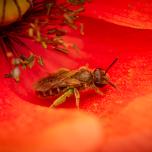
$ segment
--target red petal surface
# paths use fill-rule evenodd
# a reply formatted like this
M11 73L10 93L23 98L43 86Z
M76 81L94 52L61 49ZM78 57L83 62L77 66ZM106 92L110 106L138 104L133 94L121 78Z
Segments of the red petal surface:
M150 0L122 0L101 0L103 1L97 0L93 0L93 3L90 5L88 5L87 11L86 15L91 16L98 19L103 19L109 22L125 26L134 27L132 28L148 29L152 29L152 11L151 9L152 5L152 1Z
M152 57L151 50L152 30L145 30L133 29L128 27L124 27L105 22L96 18L89 17L82 18L85 29L85 34L83 38L75 39L72 33L70 39L73 38L79 44L82 49L82 53L76 58L70 56L66 57L60 54L50 51L49 53L33 47L40 53L44 53L46 65L46 69L42 69L37 66L32 70L23 72L21 83L17 84L12 81L1 78L0 91L1 107L0 118L3 123L1 134L4 132L4 125L6 131L13 129L9 126L16 124L20 129L20 125L24 125L20 119L27 121L29 120L27 115L32 117L34 131L35 129L35 124L41 125L41 121L37 122L34 121L35 116L31 116L36 110L38 119L42 115L42 121L46 120L43 124L47 124L48 119L52 120L52 114L46 114L45 117L37 105L31 105L29 102L46 106L51 104L52 99L40 99L35 96L32 86L36 80L47 73L55 70L60 67L76 68L88 63L90 68L102 67L105 68L117 57L119 58L118 62L113 66L109 73L112 82L113 82L117 85L117 89L113 89L110 85L102 89L104 93L104 96L99 95L93 90L89 90L81 93L81 98L80 107L86 111L95 113L101 120L104 125L103 129L104 135L102 147L103 147L103 151L125 151L144 151L152 149L150 141L151 141L152 135L151 128L152 130L151 118L152 114L151 110L152 106L151 102L152 96L151 94L152 90ZM68 99L66 103L61 106L63 107L75 107L74 98ZM2 70L1 77L7 71L3 68L7 66L4 63L0 65ZM25 112L25 117L19 117L19 115L23 115ZM59 118L55 118L55 120L62 119L60 115ZM3 137L8 137L7 132ZM46 129L48 128L43 125L42 128ZM14 136L16 129L12 131ZM20 135L17 141L18 142L21 137ZM96 135L95 139L100 139ZM10 141L6 138L6 143ZM25 142L23 139L23 148ZM2 142L4 142L3 138L1 138ZM47 141L46 135L44 138ZM67 118L68 113L65 117Z
M100 146L102 134L101 125L100 127L99 122L95 117L89 116L83 113L78 112L74 110L54 110L30 104L30 103L26 102L20 98L11 90L7 87L0 90L0 152L14 152L18 151L27 152L44 152L42 151L48 152L52 151L56 152L60 151L67 152L85 152L83 151L89 152L90 150L94 151ZM7 84L1 81L1 85L6 86ZM93 140L88 140L88 138Z

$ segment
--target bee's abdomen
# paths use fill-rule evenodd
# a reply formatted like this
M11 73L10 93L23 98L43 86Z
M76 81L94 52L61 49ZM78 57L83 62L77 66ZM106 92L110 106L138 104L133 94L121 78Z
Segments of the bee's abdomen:
M60 88L62 87L55 87L57 88L52 88L48 90L44 91L36 91L36 94L42 97L46 97L53 96L61 94L67 90L67 88L65 87Z

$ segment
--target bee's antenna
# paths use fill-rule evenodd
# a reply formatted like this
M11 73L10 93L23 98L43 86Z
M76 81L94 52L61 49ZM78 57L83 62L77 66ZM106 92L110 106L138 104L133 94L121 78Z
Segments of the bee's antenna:
M111 64L109 65L105 71L105 74L110 70L113 65L117 62L118 58L115 58Z

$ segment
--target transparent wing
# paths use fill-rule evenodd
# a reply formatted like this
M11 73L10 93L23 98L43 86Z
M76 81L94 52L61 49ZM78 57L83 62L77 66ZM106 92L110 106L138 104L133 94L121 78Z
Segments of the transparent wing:
M78 84L79 82L78 80L70 78L77 72L75 70L71 71L67 69L62 69L57 72L58 73L51 74L48 76L41 79L34 85L34 89L37 91L45 91L52 88L61 87L68 87L70 84L70 86Z

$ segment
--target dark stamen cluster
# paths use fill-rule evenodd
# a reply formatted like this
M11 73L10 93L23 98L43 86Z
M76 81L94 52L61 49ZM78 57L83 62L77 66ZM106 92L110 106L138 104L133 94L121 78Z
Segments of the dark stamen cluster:
M67 35L68 31L63 30L63 26L68 26L75 30L79 29L79 30L82 35L84 34L83 29L83 24L77 22L80 13L84 11L84 3L88 0L68 0L63 3L58 4L55 0L33 0L30 9L16 22L9 25L0 27L0 50L5 56L7 60L11 62L13 68L12 71L17 69L18 73L16 79L16 74L11 74L15 72L8 73L6 77L15 77L15 80L19 81L20 66L25 68L26 67L32 67L34 64L35 54L30 55L33 49L23 40L26 39L30 39L37 43L41 44L41 45L45 50L51 47L55 50L59 51L63 53L68 53L68 48L69 50L68 44L64 41L64 36ZM23 59L23 55L25 57L24 53L21 49L17 49L22 47L29 52L29 57ZM37 60L40 65L43 65L43 61L42 57L37 57ZM20 62L17 65L11 60Z

